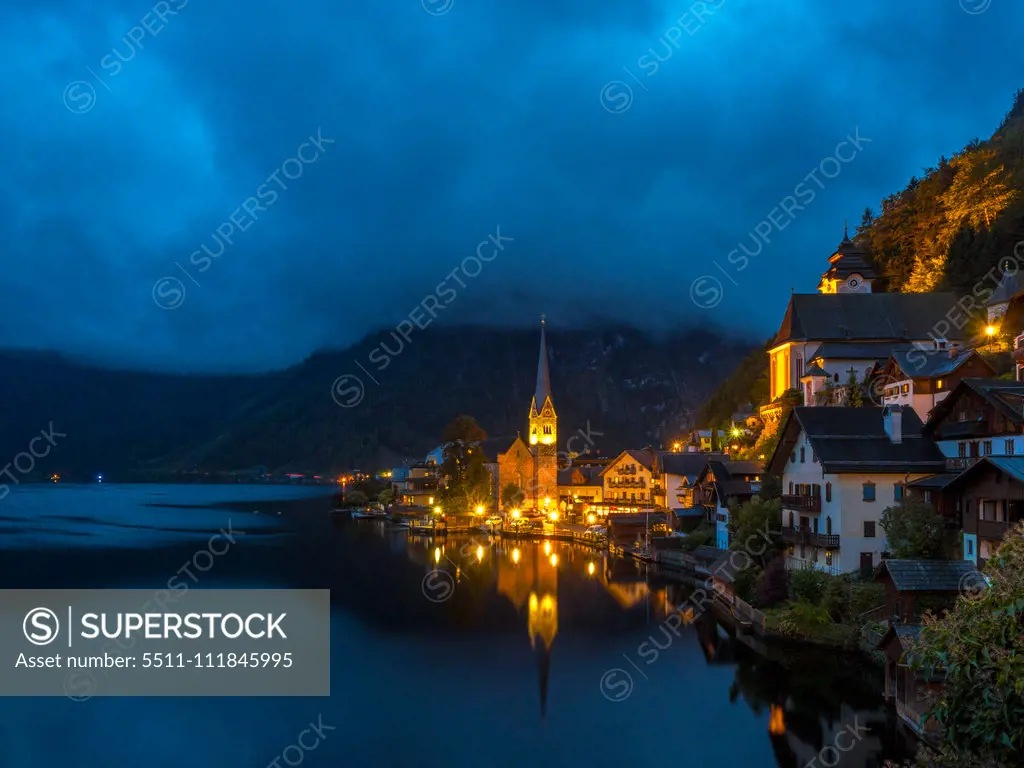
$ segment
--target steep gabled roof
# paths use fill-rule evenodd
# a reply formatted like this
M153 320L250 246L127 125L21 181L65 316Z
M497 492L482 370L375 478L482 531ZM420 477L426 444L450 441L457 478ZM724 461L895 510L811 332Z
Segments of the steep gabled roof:
M679 453L661 453L659 457L662 472L667 474L680 475L688 478L691 483L697 479L709 461L725 459L725 453L681 452Z
M929 351L911 349L894 351L890 359L898 371L909 378L934 378L949 375L958 369L970 360L974 360L982 363L992 376L996 371L974 349L960 352L954 357L947 350L937 351Z
M574 486L578 487L597 486L603 485L601 474L602 467L596 466L571 466L558 471L557 475L558 485L564 487ZM584 482L580 483L575 482L577 472Z
M699 482L703 482L710 471L715 479L713 485L720 500L724 501L731 497L749 497L760 489L759 481L748 482L742 478L751 475L761 475L765 469L757 462L745 461L710 460L700 476Z
M781 428L781 437L768 465L768 472L783 474L801 430L808 436L815 456L826 473L941 473L945 466L945 457L933 440L923 435L923 426L917 414L910 408L902 408L901 442L894 443L884 430L883 407L819 407L797 406L790 412Z
M968 479L976 474L984 467L992 467L1006 475L1024 484L1024 456L987 456L981 458L959 474L945 486L949 488L959 486Z
M653 472L655 468L658 458L655 454L644 451L638 451L630 449L621 453L601 468L601 474L603 475L614 466L616 465L623 456L627 456L632 459L638 464L642 465Z
M1009 303L1018 295L1024 291L1024 286L1020 283L1024 277L1021 273L1021 270L1017 269L1011 274L1008 270L1004 271L1003 276L998 287L994 291L986 306Z
M939 422L956 407L956 403L969 391L974 392L1012 422L1018 425L1024 424L1024 383L1001 379L963 378L950 393L950 394L934 407L930 413L925 431L931 434Z
M951 340L963 339L965 334L946 315L957 307L957 296L952 293L840 293L836 294L792 294L783 321L773 346L792 341L808 340L825 341L912 341L932 338L936 327L951 326L946 335Z
M517 440L522 440L521 436L515 436L511 437L504 437L488 438L476 444L482 451L484 455L486 463L494 463L498 461L498 456L506 453L510 450Z
M812 359L849 360L886 360L895 350L910 349L912 345L902 342L837 342L824 342L813 354Z
M944 561L940 560L912 560L889 559L883 560L875 580L881 580L887 573L898 591L958 592L967 586L983 583L981 574L972 562L963 560ZM968 580L979 579L969 585Z
M921 624L890 624L889 628L882 636L875 646L875 650L885 650L888 645L895 639L900 642L900 646L904 651L919 640L923 627Z

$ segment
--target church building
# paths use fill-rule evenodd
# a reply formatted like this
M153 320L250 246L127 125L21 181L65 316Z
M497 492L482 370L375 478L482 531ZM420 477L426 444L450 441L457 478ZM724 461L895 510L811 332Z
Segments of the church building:
M542 317L539 355L535 390L530 403L527 419L528 444L519 434L513 438L497 438L484 441L481 446L485 453L486 465L492 476L492 490L495 510L505 511L501 497L503 489L510 484L520 489L521 500L517 506L526 509L556 511L558 500L557 416L551 392L549 364L546 342L546 322Z
M843 232L844 238L830 258L830 268L819 278L818 293L792 294L779 330L769 352L770 403L762 408L760 414L768 430L774 433L784 413L786 402L794 400L805 405L840 405L833 395L849 382L851 374L859 384L877 366L884 364L895 351L917 350L921 358L933 353L948 354L949 346L965 338L956 297L954 293L889 293L875 291L877 276L866 253Z

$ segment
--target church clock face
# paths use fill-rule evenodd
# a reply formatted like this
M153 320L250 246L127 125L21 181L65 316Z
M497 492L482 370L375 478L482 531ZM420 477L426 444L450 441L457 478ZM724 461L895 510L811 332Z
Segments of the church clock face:
M848 284L851 289L855 289L859 286L860 282L857 278L849 278Z

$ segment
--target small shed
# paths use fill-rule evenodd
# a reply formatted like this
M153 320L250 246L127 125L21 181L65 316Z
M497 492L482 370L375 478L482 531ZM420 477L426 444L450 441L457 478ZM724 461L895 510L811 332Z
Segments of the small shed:
M930 677L920 670L912 670L907 660L907 654L919 640L922 629L920 624L892 624L875 648L883 653L885 660L885 698L894 704L898 716L919 735L938 733L939 727L934 718L926 718L925 714L931 707L931 699L941 692L944 676L943 672Z
M971 561L912 560L887 559L882 562L875 579L885 585L886 617L897 623L917 623L927 610L940 615L953 605L959 593L973 593L985 583L984 578Z

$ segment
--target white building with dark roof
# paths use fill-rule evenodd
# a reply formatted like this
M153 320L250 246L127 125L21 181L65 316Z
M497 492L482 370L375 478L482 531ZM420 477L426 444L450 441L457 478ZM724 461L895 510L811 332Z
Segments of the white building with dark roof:
M820 408L803 406L792 409L783 425L779 442L766 470L783 478L782 514L783 538L790 546L786 565L791 568L811 567L833 573L851 573L877 566L888 546L879 522L882 511L902 500L907 482L944 471L945 459L935 442L922 433L923 424L914 411L901 406Z

